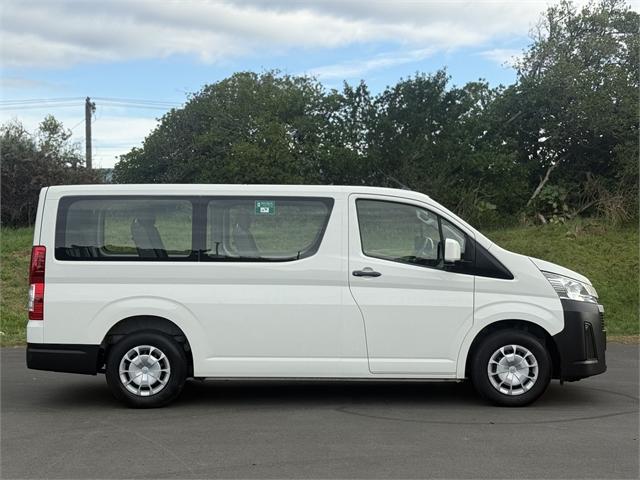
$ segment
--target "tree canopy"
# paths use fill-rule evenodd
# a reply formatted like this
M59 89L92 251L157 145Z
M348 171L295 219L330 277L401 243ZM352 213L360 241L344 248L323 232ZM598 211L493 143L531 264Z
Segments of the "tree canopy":
M57 120L52 116L47 116L41 123L36 133L30 133L18 122L10 122L0 126L0 151L2 155L1 182L1 200L2 204L1 217L3 225L25 225L33 222L35 218L39 191L44 186L64 184L99 183L101 178L98 172L84 168L84 159L79 152L78 146L70 141L71 133Z
M141 146L122 156L115 168L114 179L119 182L234 183L313 183L405 186L429 194L472 221L486 222L498 217L524 215L544 221L597 211L621 219L637 214L638 168L639 16L622 0L599 0L579 9L566 0L549 8L532 33L532 43L515 63L517 81L511 86L493 88L481 80L461 86L452 85L445 69L429 74L417 73L373 96L364 82L328 91L314 78L269 72L242 72L208 86L191 96L184 107L168 112Z

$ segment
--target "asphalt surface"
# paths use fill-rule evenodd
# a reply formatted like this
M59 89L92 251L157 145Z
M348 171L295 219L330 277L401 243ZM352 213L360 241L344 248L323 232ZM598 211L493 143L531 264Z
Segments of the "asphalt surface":
M24 348L2 348L1 478L228 478L375 477L518 478L639 478L638 345L610 344L607 352L609 369L604 375L561 386L556 381L535 405L515 410L484 405L468 384L437 383L255 382L189 382L179 400L166 409L134 410L120 406L111 396L103 376L96 377L26 370Z

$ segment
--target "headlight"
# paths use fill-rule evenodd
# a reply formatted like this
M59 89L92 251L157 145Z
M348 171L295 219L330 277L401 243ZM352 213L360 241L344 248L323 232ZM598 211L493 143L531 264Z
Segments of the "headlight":
M564 276L548 272L542 272L558 294L560 298L594 303L598 303L598 295L594 287L592 286Z

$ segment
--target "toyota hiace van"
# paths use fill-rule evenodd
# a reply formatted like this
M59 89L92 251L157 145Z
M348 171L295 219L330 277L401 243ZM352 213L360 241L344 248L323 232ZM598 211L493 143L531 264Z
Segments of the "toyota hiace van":
M94 185L47 187L40 192L31 261L27 335L27 366L35 369L105 376L114 396L134 407L165 406L179 395L187 378L242 378L472 381L478 392L489 401L504 406L527 405L543 394L551 379L571 381L605 372L606 337L603 310L594 287L585 276L553 263L504 250L429 196L409 191L374 187L234 185Z

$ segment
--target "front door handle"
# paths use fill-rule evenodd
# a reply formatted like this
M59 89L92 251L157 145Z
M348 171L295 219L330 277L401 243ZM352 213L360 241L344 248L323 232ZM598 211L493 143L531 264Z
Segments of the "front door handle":
M369 267L367 267L362 270L355 270L352 272L353 276L360 277L380 277L382 273L375 271Z

